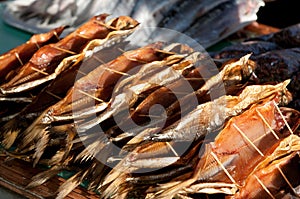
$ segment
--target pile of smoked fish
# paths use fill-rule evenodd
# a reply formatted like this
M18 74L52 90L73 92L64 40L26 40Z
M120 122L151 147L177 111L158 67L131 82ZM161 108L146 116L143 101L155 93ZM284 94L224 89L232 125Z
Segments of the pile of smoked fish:
M219 52L209 53L197 51L185 44L157 41L141 46L134 43L129 45L131 37L140 24L130 17L122 16L108 20L105 13L92 18L65 38L59 38L65 27L60 27L45 33L34 35L25 43L0 56L0 126L1 152L8 160L17 159L32 163L33 168L42 165L48 168L33 177L27 189L39 186L62 172L70 171L75 174L61 185L54 197L62 199L83 182L88 182L87 189L97 192L100 198L272 198L300 198L300 139L299 135L300 113L300 25L292 26L275 33L254 38L225 48Z

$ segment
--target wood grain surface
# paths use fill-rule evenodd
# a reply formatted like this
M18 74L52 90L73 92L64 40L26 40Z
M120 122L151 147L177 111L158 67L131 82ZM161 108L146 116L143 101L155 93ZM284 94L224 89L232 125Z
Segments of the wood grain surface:
M35 188L30 189L26 189L26 187L29 183L34 175L42 170L37 168L32 168L31 164L24 161L13 159L15 160L6 160L5 157L0 157L0 186L4 187L27 198L33 199L48 198L55 198L57 188L66 180L58 176L50 180L42 185ZM87 190L82 187L78 187L65 198L72 199L87 199L85 198L94 199L99 198L99 196L93 192Z

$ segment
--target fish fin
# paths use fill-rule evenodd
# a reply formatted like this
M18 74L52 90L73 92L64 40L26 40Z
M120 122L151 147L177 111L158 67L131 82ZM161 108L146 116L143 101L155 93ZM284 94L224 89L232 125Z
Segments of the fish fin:
M39 133L42 131L46 128L48 124L43 124L42 122L45 115L46 114L41 114L35 121L23 131L20 133L20 137L24 137L23 138L18 146L19 149L21 150L27 147L28 149L28 145L32 143L33 141L38 140L42 135Z
M153 198L159 199L166 198L172 198L181 190L187 187L188 187L193 184L196 180L195 178L192 178L187 180L174 185L175 186L171 186L166 189L162 190L164 191L159 191L156 195L155 193Z
M122 184L126 183L126 178L127 178L129 174L127 173L122 173L121 175L116 178L104 189L100 189L101 194L101 198L111 198L112 195L112 198L118 198L119 193L120 195L121 185L124 185Z
M132 193L132 191L134 188L133 186L128 184L129 183L122 183L118 190L114 196L114 198L120 199L124 199L131 198L130 196L129 198L130 193Z
M42 155L43 155L48 143L49 143L50 138L49 137L49 133L47 129L42 129L39 134L39 138L36 144L36 147L35 152L33 156L34 161L33 163L34 168L39 161Z
M9 149L14 143L20 131L16 130L18 131L14 130L8 130L10 131L6 131L5 134L4 138L1 143L2 145L5 149Z
M103 187L107 187L108 186L116 179L124 173L129 172L123 167L126 167L126 160L124 159L122 159L121 162L120 162L108 173L103 182L100 188L98 189L103 189Z
M49 169L34 176L33 176L31 180L33 180L25 187L28 188L32 188L41 185L50 179L58 174L62 169L62 167L58 165L56 165Z
M1 129L1 135L2 139L1 143L4 148L9 149L14 143L18 136L22 130L22 128L18 119L16 118L12 118L14 119L10 120L6 123L5 123Z
M59 163L64 161L66 156L66 151L64 150L59 150L54 154L56 155L54 155L48 160L46 162L47 165L54 165L59 164ZM43 162L44 164L44 159Z
M88 190L93 190L97 189L97 187L101 186L101 182L102 183L106 173L107 166L103 164L98 162L94 162L92 166L93 167L93 171L91 173L89 177L88 175L89 182L90 182L88 186Z
M59 187L57 197L56 195L56 199L62 199L64 198L78 186L80 185L80 184L84 179L89 172L89 170L85 170L87 171L80 171L78 172L67 180Z
M105 148L106 150L108 146L109 148L109 141L106 136L105 134L100 134L97 140L92 140L92 141L90 144L88 140L84 143L82 143L86 146L82 152L78 154L75 160L75 161L79 161L83 162L93 158L98 157L98 155L100 152L102 157L105 156L105 155L101 153ZM105 159L101 160L106 162L106 160Z
M47 163L49 165L55 165L60 163L61 162L65 162L67 159L71 150L73 145L73 141L76 135L75 131L72 124L64 124L66 125L56 126L49 128L49 134L54 134L59 133L57 134L62 135L62 133L64 133L66 137L65 138L64 144L62 145L63 147L60 146L60 150L59 148L56 152L50 159Z

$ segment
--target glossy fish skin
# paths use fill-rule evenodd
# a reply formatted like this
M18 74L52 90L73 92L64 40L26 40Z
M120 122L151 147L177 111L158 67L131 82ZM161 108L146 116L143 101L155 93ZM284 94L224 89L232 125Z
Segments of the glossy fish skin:
M64 98L68 90L72 87L75 82L80 76L80 75L84 76L84 74L88 73L92 70L99 65L99 61L93 58L94 54L93 56L86 60L80 60L76 63L69 67L60 74L44 89L37 95L34 99L18 116L22 115L22 117L29 118L36 117L42 113L45 109L59 101L60 99ZM124 44L117 44L98 51L97 55L102 61L108 62L112 59L121 54L121 52L116 49ZM111 52L114 48L115 57ZM80 72L79 70L80 67Z
M135 172L136 168L130 166L129 162L144 158L156 156L164 156L169 153L163 151L170 150L170 144L173 148L174 144L186 141L191 142L197 140L203 136L199 134L202 130L206 132L212 132L218 130L223 123L218 121L221 120L221 117L211 117L211 113L203 111L199 108L186 115L186 118L183 118L182 122L174 125L176 129L171 126L160 133L152 134L151 129L147 129L133 138L133 143L140 143L135 148L130 150L126 157L122 159L114 169L109 173L104 182L104 188L106 184L110 187L103 190L104 197L107 197L112 194L120 194L117 186L121 185L131 172ZM246 87L239 97L225 96L219 98L212 103L210 102L203 104L202 103L203 109L212 110L216 110L217 105L223 106L227 106L229 117L241 114L243 110L254 104L264 101L268 102L272 100L283 103L287 103L290 99L288 93L282 95L282 92L287 92L286 90L287 82L273 86L271 85L260 86L262 85L250 86ZM160 196L160 191L153 197L169 198L186 184L189 185L197 180L199 178L193 178L182 183L182 187L180 183L175 189L171 188L161 195ZM195 120L196 117L201 118L200 126L198 120ZM141 142L143 139L149 142ZM132 144L130 140L127 144ZM165 143L169 142L169 146ZM143 153L144 148L146 151ZM215 126L219 126L216 129ZM200 169L194 169L197 171Z
M153 161L158 161L154 159ZM174 159L173 157L172 159ZM176 65L176 64L175 63L175 65ZM167 162L168 162L168 161L167 160ZM137 161L137 163L138 163L138 162Z
M101 90L105 87L104 84L112 84L119 78L121 74L117 73L117 71L121 71L126 72L126 69L133 67L138 67L148 62L151 62L155 60L160 60L165 57L170 56L170 53L165 53L161 49L164 44L159 42L145 47L127 52L110 62L106 64L101 65L90 74L78 80L75 84L76 88L85 90L87 92L92 88L97 88ZM72 132L67 131L69 130L75 132L71 125L67 125L63 126L54 126L45 130L49 130L50 135L56 134L72 134ZM70 161L65 159L61 160L59 156L53 157L53 161L48 161L47 164L53 164L53 162L57 163L61 161ZM61 147L57 154L64 153L67 155L70 149L65 149L64 146L58 146ZM83 97L89 100L85 95L81 94L81 96L74 97L73 100L79 100ZM58 107L64 109L66 106L59 106L60 102L51 108ZM72 103L72 96L70 93L74 91L71 89L68 94L71 96L69 103ZM84 162L88 161L85 159L81 159L79 153L78 158L79 160ZM112 67L116 72L111 71L105 69ZM67 98L61 103L68 103ZM68 140L69 144L72 145L72 140ZM32 129L38 133L40 133L37 129ZM102 154L107 152L109 150L104 150ZM99 99L104 96L98 95ZM105 97L110 94L105 93ZM34 124L32 128L37 128ZM65 110L61 110L63 114ZM54 113L59 114L59 111ZM41 157L38 154L37 158ZM32 130L27 132L31 133ZM91 86L92 83L95 86ZM47 144L51 143L49 141ZM43 149L41 152L43 153ZM66 128L71 127L68 129ZM117 76L114 75L117 74ZM43 160L40 161L43 162Z
M61 34L64 29L64 27L60 27L55 29L54 29L46 33L38 34L34 35L25 43L19 46L12 49L4 54L3 53L0 57L0 83L3 84L3 83L8 81L14 76L17 74L16 70L18 70L22 65L27 63L34 53L41 47L50 43L57 42L59 39L60 34Z
M69 158L72 158L74 154L76 156L76 152L70 150L74 149L73 148L71 149L73 143L68 141L70 141L74 140L75 132L73 128L73 124L68 124L65 126L59 126L60 124L57 125L56 120L59 116L64 116L69 117L70 120L66 119L61 121L67 123L72 122L72 118L68 116L70 116L70 110L73 110L72 109L69 102L58 107L58 112L53 114L52 113L53 112L49 112L46 114L50 113L47 117L43 118L44 120L40 123L36 123L33 125L40 126L35 128L34 126L34 131L39 132L42 134L40 137L34 137L34 142L37 141L35 144L37 143L36 148L33 150L37 149L32 156L34 160L34 164L38 163L37 162L41 163L45 163L50 165L58 163L59 164L68 164ZM176 161L180 162L181 157L167 157L163 159L164 158L158 157L156 159L155 155L162 155L161 151L165 149L167 149L167 153L165 154L170 154L171 150L170 151L170 147L174 146L173 143L177 141L176 138L173 140L168 138L167 141L172 140L172 142L170 142L170 146L166 144L164 138L156 140L155 140L155 136L160 135L157 132L154 136L154 140L151 140L153 138L151 134L149 142L144 145L142 144L139 148L139 150L135 149L134 152L141 153L134 156L130 156L131 160L130 164L128 165L137 168L144 168L156 166L164 166L168 165L169 162ZM179 173L182 172L190 171L190 169L195 167L195 163L193 163L186 168L181 170L181 169L175 170L177 169L171 170L169 170L173 172L170 172L162 173L162 175L153 175L148 178L147 177L149 176L141 176L143 177L139 178L138 174L136 178L134 175L128 175L122 170L125 174L116 179L116 183L114 182L111 183L111 187L109 184L109 188L110 188L114 188L116 184L117 185L121 185L116 187L119 188L119 189L116 194L112 195L109 194L105 195L104 193L104 197L121 197L121 196L125 197L123 191L128 192L135 189L134 184L135 186L135 182L137 182L140 180L146 179L150 185L155 182L154 189L157 184L163 182L159 180L164 176L169 178L167 179L180 180L178 181L186 179L183 176L182 178L178 177ZM85 171L86 167L75 176L75 178L69 179L72 181L73 179L76 183L70 186L70 184L65 184L68 186L62 186L59 191L61 192L60 196L65 194L64 189L69 190L65 192L67 192L74 188L73 186L76 186L85 178L90 174L89 172L93 171L93 167L97 166L101 167L101 165L97 164L93 165L94 164L91 164L92 166L86 170ZM235 151L225 152L222 151L218 154L224 155L224 159L223 161L225 166L232 164L234 161L236 157ZM48 156L41 157L43 154L44 147L51 150L53 146L57 148L61 146L55 155L56 156L55 158L51 158L50 161L48 159L44 159L42 158L46 158L50 157ZM81 93L81 97L77 97L78 101L74 101L77 103L78 102L76 111L82 111L82 107L83 108L90 105L86 104L85 103L84 99L85 100L89 101L89 97L88 97ZM212 168L212 173L209 167L208 172L209 174L201 176L198 178L201 180L213 179L215 177L214 173L214 169L218 171L220 173L223 171L219 168ZM91 84L83 85L83 86L78 88L87 93L89 92L93 94L95 89L93 89L93 84L91 87ZM103 179L105 174L101 173L101 175L99 175L101 179L96 183L97 187L105 188L107 187L100 187L103 185L102 182ZM108 93L105 92L104 95L97 93L100 96L107 96L111 95L110 89L108 87ZM229 107L232 108L231 106L237 101L233 97L232 99L234 100L228 100L230 104ZM224 175L220 174L221 175L215 175L217 176L227 180L228 182L227 176L223 174ZM30 146L24 150L27 152L26 149L31 148L36 146L32 145L32 143L29 143ZM103 88L107 86L107 85L110 87L114 87L108 83L109 84L103 84ZM192 177L194 176L190 176L191 172L187 172L186 176ZM65 163L64 161L65 159L64 155L68 156L68 161L67 159ZM214 118L212 119L217 119L212 122L218 123L218 118ZM45 140L47 141L46 146L42 146ZM84 166L89 165L89 163L90 159L89 158L86 162L88 163ZM273 100L272 96L266 100ZM87 88L91 88L92 91L88 90L84 90ZM107 97L105 103L111 98ZM253 168L251 166L249 163L249 170ZM136 184L136 188L138 189L140 185ZM92 104L94 104L95 100L91 100ZM182 141L179 135L179 137L178 141ZM219 187L223 190L226 189L226 185L225 188ZM109 78L104 77L102 78L108 80ZM81 105L81 98L84 98ZM282 120L281 123L278 128L282 125L283 125ZM244 107L242 106L238 108L244 109ZM167 160L164 162L159 162L162 160ZM179 168L182 163L178 163ZM134 171L129 168L129 172ZM47 156L48 149L44 154L46 154ZM83 162L87 159L82 159L82 163ZM141 105L139 111L143 108ZM31 135L27 137L29 141L29 139L32 134ZM61 135L63 136L57 139L56 138L60 136ZM236 175L240 175L241 173L236 173ZM244 178L245 177L241 175L240 178ZM260 186L260 191L264 191L261 188ZM249 109L248 105L245 109ZM100 153L96 155L102 155L102 153ZM189 158L193 158L196 156L192 156ZM165 143L161 146L160 143ZM107 193L111 191L108 189L109 190L105 193ZM187 122L187 127L189 124L189 122ZM227 157L231 155L234 157ZM259 170L259 172L265 170L261 169L263 170ZM272 178L274 176L268 175ZM62 112L59 108L63 109ZM234 111L233 115L237 113L235 112ZM198 131L197 126L195 129ZM216 166L217 167L216 165L212 164L212 166ZM185 194L179 193L184 196ZM152 102L156 100L154 99L153 101L149 100ZM289 102L289 99L285 100ZM150 141L154 141L156 141L154 143ZM151 157L152 154L155 157ZM253 163L257 163L254 160ZM283 160L282 163L286 163ZM157 161L157 165L153 165L156 163ZM233 169L230 166L229 169ZM102 168L98 170L102 171ZM258 188L257 184L255 188ZM232 95L237 94L236 92ZM263 128L267 129L266 126ZM103 151L107 152L106 149ZM160 165L159 164L159 163L164 163ZM245 189L252 190L248 188L247 188ZM92 154L90 158L94 157L92 156ZM129 183L124 183L125 181ZM278 176L278 173L275 174ZM107 72L108 76L111 76L108 74ZM121 75L123 74L119 74L117 75ZM113 73L112 71L109 72ZM71 105L75 105L75 102L74 104ZM38 128L41 126L43 127ZM192 132L194 129L191 130ZM202 138L201 136L198 137ZM64 154L61 156L59 155ZM196 140L199 141L199 139ZM145 152L145 154L142 153ZM274 167L271 168L274 169ZM111 78L114 79L116 78ZM234 82L236 81L231 81ZM264 115L265 117L265 112ZM192 140L187 140L190 141ZM158 142L161 141L163 142ZM148 154L146 153L149 152ZM146 178L141 178L144 177ZM194 185L196 184L191 184ZM148 186L147 184L146 187ZM192 187L187 187L190 188Z
M227 94L235 94L243 88L237 85L241 84L249 78L254 70L255 66L252 61L248 59L250 55L242 57L240 60L234 60L230 63L224 65L222 69L219 73L215 72L210 73L216 73L216 75L212 74L212 76L196 91L192 93L188 93L181 98L176 101L174 101L171 105L166 102L168 105L166 112L167 116L166 121L163 117L161 118L153 118L153 122L148 125L144 126L144 128L137 129L128 128L126 132L117 137L117 139L128 136L132 136L140 133L143 129L150 128L157 126L164 126L164 128L176 122L182 117L188 113L194 110L198 104L202 104L212 99L208 92L214 92L214 90L218 90L218 95L223 95L225 90L228 90L233 87L235 91ZM199 70L203 75L203 68L208 67L204 61L204 65L201 64L202 62L200 61L200 66L195 70ZM218 86L221 84L224 85L223 89ZM116 131L116 128L111 128L112 132Z
M167 114L169 117L169 123L178 119L182 116L196 108L190 102L192 98L196 96L199 105L213 99L211 99L213 94L218 94L212 97L216 98L225 94L230 95L235 95L243 89L244 85L251 77L256 67L256 65L253 61L249 59L250 55L249 54L242 57L238 60L233 59L222 65L221 71L207 80L204 85L197 90L193 93L187 95L170 105L166 110Z
M88 73L99 65L99 61L98 58L107 62L114 58L122 53L117 49L128 43L123 43L124 38L133 32L136 26L136 21L130 19L130 18L121 16L121 17L113 19L104 26L112 25L106 37L102 39L95 39L89 42L81 53L67 58L60 64L59 69L49 76L55 79L46 87L41 91L38 92L34 98L27 93L16 93L15 97L7 96L2 97L4 102L14 100L15 103L21 100L25 101L27 106L21 107L21 112L16 115L15 112L10 115L11 120L4 124L1 128L1 136L3 140L2 144L9 146L12 144L12 138L25 128L47 108L66 96L67 91L74 83L76 76L78 79L80 75ZM87 52L89 52L96 49L100 54L97 59L96 59ZM0 121L6 121L6 118L1 117ZM26 100L27 94L29 99L30 105ZM90 61L85 60L89 55ZM80 65L83 60L86 64ZM8 112L3 112L2 115L10 113ZM29 86L30 86L32 82L28 82ZM115 52L112 54L113 48ZM80 72L78 70L80 66ZM115 43L119 44L114 45Z
M170 81L174 81L181 75L174 75L176 70L172 70L169 66L181 60L185 57L190 53L190 48L186 46L176 44L172 44L164 47L161 52L166 54L166 58L158 61L154 61L150 63L146 63L134 69L135 70L134 74L128 74L124 76L124 79L121 79L119 83L115 86L113 94L109 102L104 102L95 104L91 104L85 109L81 109L84 111L73 112L70 116L57 115L52 118L59 121L67 117L73 117L74 119L78 119L81 117L97 113L106 110L97 117L82 124L77 128L78 132L84 131L91 128L109 117L115 112L119 112L123 110L125 103L125 108L128 108L127 104L131 104L135 102L140 94L146 90L150 90L156 87L161 83L167 83ZM189 69L193 65L183 65L184 67L180 68L178 64L178 73ZM180 54L173 54L177 52ZM126 98L126 101L123 99Z
M7 83L1 86L1 93L6 94L20 92L32 89L30 82L37 80L46 79L40 83L46 82L47 78L50 74L55 73L55 70L60 62L65 58L71 55L78 54L85 46L88 42L94 39L102 39L106 37L112 30L121 28L125 29L128 27L132 28L138 25L136 21L128 17L121 17L110 21L105 24L105 20L107 16L106 14L101 14L103 15L96 16L92 18L86 23L76 30L55 44L47 45L39 49L33 56L26 65L21 68L17 76L16 76L11 80Z
M181 79L166 87L162 87L158 89L149 95L146 99L141 102L131 114L131 119L137 123L137 124L141 123L147 119L147 115L149 115L149 111L152 106L157 104L162 105L165 109L177 100L177 98L172 91L178 92L176 96L180 95L184 96L186 91L185 87L185 83L188 82L193 88L194 89L198 89L204 82L200 74L199 73L199 69L195 68L197 69L192 70L185 78L188 78L186 79ZM188 80L190 77L191 79L195 78L195 80ZM159 117L159 112L157 113ZM182 92L182 94L179 93ZM164 99L169 99L167 100Z
M111 96L113 87L114 85L122 75L119 73L107 70L107 68L112 70L121 72L125 73L132 68L137 67L145 63L150 62L157 60L163 59L165 55L157 51L162 45L162 43L158 43L151 45L135 50L129 51L120 56L108 63L100 65L95 70L91 71L88 75L83 77L76 82L73 88L69 91L67 96L62 100L54 106L52 107L50 112L54 115L59 115L73 111L77 110L82 107L90 106L92 102L94 104L95 100L79 92L80 91L89 92L96 97L104 101L108 101Z
M90 128L114 115L114 116L118 117L118 114L122 114L122 110L131 109L138 100L140 96L149 91L152 92L152 89L155 89L161 85L167 85L180 79L193 68L195 63L201 55L198 53L193 53L189 54L178 54L172 55L161 61L157 62L153 62L147 65L144 65L133 77L136 75L138 76L129 84L125 86L124 84L128 83L126 78L117 86L116 90L122 90L124 91L112 96L112 99L108 108L96 118L86 123L79 126L79 131ZM123 125L123 123L128 126L125 121L121 121L119 125ZM145 72L149 70L149 73Z
M50 135L58 133L62 133L67 136L74 134L74 126L73 122L69 120L65 125L59 126L56 129L56 126L51 124L52 118L55 115L59 115L78 110L92 104L95 105L95 99L92 98L79 91L88 92L100 99L104 101L109 100L114 85L122 75L116 71L125 72L131 68L140 66L144 63L162 59L170 54L163 53L159 49L164 44L160 43L155 43L138 49L126 52L117 58L106 64L101 65L87 75L78 80L75 84L73 88L69 90L65 98L64 98L54 105L45 110L43 114L32 123L26 130L22 132L23 140L19 145L20 149L24 149L32 145L39 145L34 143L43 141L46 144L37 150L38 157L42 156L44 150L43 147L46 147L49 140L45 133L51 132ZM114 70L114 71L106 70L110 68ZM35 163L40 159L36 158Z
M199 105L196 109L188 114L179 121L170 126L160 134L156 134L146 138L146 140L159 141L169 141L173 140L178 141L189 141L196 140L203 136L207 135L207 133L212 132L216 130L222 126L224 121L229 118L240 114L245 109L251 105L256 103L266 98L272 99L277 96L279 91L282 95L281 97L283 100L283 102L290 101L290 95L286 89L289 81L284 82L276 85L265 85L261 86L259 85L247 86L242 92L239 96L223 96L213 101L203 104ZM212 114L211 110L215 110Z
M295 196L299 197L299 191L295 188L299 186L299 159L300 141L298 131L294 132L287 137L280 140L269 149L268 154L255 168L251 173L245 180L244 186L240 187L240 191L231 197L234 198L242 198L249 197L258 198L262 195L267 195L273 198L282 198L286 193L290 193ZM296 126L300 124L299 116L295 122Z
M165 58L167 62L169 61L172 63L174 63L172 58L170 57L174 57L176 61L175 63L183 58L182 56L173 55L171 54L174 54L164 50L168 49L168 46L163 49L163 50L154 49L162 47L162 43L156 43L151 45L135 50L129 51L115 60L112 61L112 66L116 66L118 67L113 67L116 71L120 69L124 66L126 66L126 61L124 61L124 59L131 60L132 64L137 65L134 67L140 67L141 65L141 69L142 71L143 67L147 66L147 62L146 59L165 60L162 58ZM105 68L109 68L110 66L111 65L107 64L104 69L100 67L100 70L96 71L95 74L98 74L101 78L101 74L107 74ZM101 151L103 147L107 145L107 144L104 138L104 140L99 139L98 141L100 141L100 145L97 150ZM103 84L106 80L110 83L108 84L113 84L114 81L108 81L109 76L107 79L103 78ZM135 57L134 53L138 54L138 53L142 54L140 58ZM98 98L104 100L103 95L97 95ZM90 105L92 109L95 106L93 100ZM160 63L160 61L156 61L156 62L152 60L151 63L156 63L156 64ZM75 107L75 114L77 109L76 104L73 107L73 112ZM105 87L100 86L96 87L100 90ZM87 81L82 81L83 83L89 81L94 82L90 80L92 79L87 79ZM76 101L76 96L75 98L73 94L73 102ZM77 131L81 132L81 128L76 128ZM110 72L108 73L114 74L118 74L118 76L121 74L115 73ZM105 96L111 92L105 92ZM70 129L71 131L72 129L72 125L69 125ZM89 97L85 97L88 100L92 99ZM116 60L121 62L117 64ZM180 72L180 69L184 70L185 68L180 68L179 70ZM134 79L134 81L140 78L139 76L138 78ZM131 58L131 54L133 55L132 60ZM90 104L83 104L85 106ZM58 117L53 116L53 118L57 118ZM143 55L147 53L147 56ZM174 64L174 67L178 65ZM128 67L132 67L129 64ZM161 77L158 74L157 77ZM153 76L149 76L151 80L151 78ZM101 103L99 104L104 103L106 102L100 102ZM82 127L79 124L78 127ZM55 127L51 128L55 130ZM125 71L122 69L123 72L127 72ZM81 152L84 154L85 151ZM162 63L165 61L161 61ZM92 87L88 87L89 89ZM180 59L176 58L179 57ZM78 99L82 99L82 96L81 98ZM108 100L109 98L105 99ZM64 109L64 106L60 106L63 107ZM107 88L110 89L110 87ZM169 68L168 66L167 69ZM105 77L104 75L102 76ZM85 85L84 83L83 86Z
M299 170L300 167L299 162L299 152L294 152L283 157L275 161L271 162L264 168L259 169L254 172L248 177L244 187L240 188L239 192L232 196L228 196L227 198L234 199L252 198L254 199L265 198L269 198L270 196L262 187L261 185L255 177L256 176L267 188L275 198L282 198L285 194L289 193L292 195L288 198L299 198L299 192L297 196L294 192L293 192L287 183L284 179L278 168L279 168L283 171L285 176L289 181L294 188L300 183L299 178L300 175Z
M119 111L119 109L122 109L124 98L127 99L126 103L132 104L131 101L135 101L136 95L138 95L146 88L148 89L160 83L165 84L169 84L169 82L176 81L181 74L185 73L193 68L193 64L196 60L193 59L199 55L199 53L193 53L188 56L188 54L177 54L169 53L170 55L163 60L159 61L152 62L148 64L143 65L134 75L126 78L117 85L116 86L115 90L117 90L115 96L113 95L111 100L112 102L113 105L115 99L116 103L115 111ZM94 140L93 142L99 142L99 145L95 146L92 150L100 154L106 144L108 147L110 143L107 139L97 138L92 138L93 135L89 136ZM164 47L162 52L165 51L178 51L173 48L182 49L182 46L174 46L172 45ZM80 153L79 158L83 160L89 157L89 150L85 150ZM116 100L116 99L120 93L121 95L120 101ZM183 53L180 49L178 53ZM126 105L125 108L129 108ZM97 125L99 121L95 123ZM100 112L100 117L102 114Z
M282 119L275 106L274 101L270 101L262 105L257 105L246 111L242 114L231 119L215 139L213 143L208 144L202 157L202 159L198 164L198 180L214 181L231 182L210 154L211 151L216 154L225 167L239 186L243 186L244 181L260 161L265 158L257 152L243 137L239 131L242 131L254 144L264 156L267 156L269 149L279 141L279 140L289 136L290 132L286 129L285 124ZM293 115L294 118L287 118L288 121L292 129L297 128L299 121L296 119L300 117L300 113L294 110L287 110L282 113L288 117ZM267 122L278 137L278 139L273 135L269 127L263 122L262 117ZM243 122L247 119L247 123ZM228 139L229 136L232 139ZM237 126L239 130L235 127Z
M278 156L272 155L275 147L276 148L282 140L286 140L282 143L288 145L288 141L291 134L277 109L275 104L278 99L275 98L275 101L267 99L263 100L260 104L253 105L250 109L238 116L231 118L226 125L218 134L215 138L214 142L207 143L199 154L200 159L197 165L194 169L193 177L187 178L183 180L177 185L170 187L163 192L156 195L157 198L168 198L180 192L184 193L185 187L196 187L199 185L198 189L193 190L199 193L206 193L210 194L217 193L222 193L232 195L236 193L238 189L248 184L245 190L248 193L256 193L251 190L251 185L246 182L249 177L253 180L253 173L267 165L270 160L276 160ZM293 131L298 128L300 122L299 118L300 114L298 111L288 108L280 110ZM236 187L232 192L228 193L226 189L214 188L209 186L205 187L205 183L214 183L216 186L219 183L226 183ZM288 150L293 151L300 147L296 144L300 141L298 137L291 145L294 147L282 147L282 151ZM275 153L284 156L284 152L279 152ZM224 173L225 168L229 174ZM258 148L256 150L252 144ZM278 135L278 140L275 136ZM162 190L165 185L162 185Z

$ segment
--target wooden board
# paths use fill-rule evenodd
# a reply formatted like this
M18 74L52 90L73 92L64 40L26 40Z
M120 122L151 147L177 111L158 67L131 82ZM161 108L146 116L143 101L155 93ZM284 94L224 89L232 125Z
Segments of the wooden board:
M29 163L19 160L13 160L5 161L5 157L0 157L0 186L4 187L10 190L23 196L31 199L50 198L55 198L57 188L66 180L57 176L42 185L32 189L26 189L26 187L29 183L34 175L41 171L41 169L33 168ZM94 199L99 198L99 196L93 192L87 190L82 187L78 187L65 198L72 199L87 199L85 198Z

